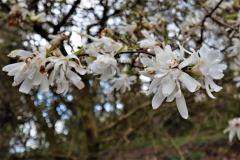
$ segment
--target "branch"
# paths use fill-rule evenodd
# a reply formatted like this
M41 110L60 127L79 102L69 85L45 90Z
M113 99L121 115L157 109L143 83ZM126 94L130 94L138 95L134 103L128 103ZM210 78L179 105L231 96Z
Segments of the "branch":
M187 35L180 40L180 42L183 42L193 34L198 27L203 26L205 21L206 21L207 18L211 17L211 16L214 12L219 6L223 1L224 0L220 0L216 6L212 9L210 13L207 13L201 21L201 22L196 25L194 26L196 27L194 27L189 31Z
M175 142L173 138L163 129L162 130L165 135L171 142L177 151L181 159L182 160L184 160L184 158L185 160L184 155L180 148Z
M145 107L151 104L151 101L148 101L144 103L138 107L135 108L130 111L126 114L125 115L119 116L117 121L112 123L106 127L100 130L99 129L99 133L105 132L106 131L114 127L119 123L131 116L133 114L140 109Z
M0 5L3 11L8 12L12 11L11 10L10 7L6 4L0 1Z
M210 18L214 21L220 25L224 26L231 29L232 30L237 31L238 33L238 29L233 27L228 24L218 20L216 17L211 16Z
M141 53L149 55L155 57L155 54L149 52L144 50L138 50L136 51L126 51L118 53L117 56L118 54L122 54L135 53Z
M112 150L113 150L109 157L111 157L108 159L113 159L117 150L125 139L126 139L129 134L134 131L132 127L129 128L125 131L123 135L117 143Z
M60 29L66 22L68 19L74 12L78 5L79 3L80 5L81 0L76 0L72 6L72 7L69 11L67 15L65 16L64 17L59 24L54 27L54 29L53 34L57 34L57 33Z
M48 41L50 41L50 39L48 37L49 34L48 33L45 29L41 28L43 27L38 25L39 24L34 23L33 27L36 32Z

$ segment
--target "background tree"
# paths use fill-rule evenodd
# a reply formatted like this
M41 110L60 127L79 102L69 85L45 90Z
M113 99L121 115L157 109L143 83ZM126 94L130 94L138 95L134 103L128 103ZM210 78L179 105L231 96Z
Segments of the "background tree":
M65 56L69 52L75 52L85 45L84 42L91 42L84 37L80 38L79 34L87 34L96 37L103 29L108 28L115 30L114 35L120 41L127 40L134 47L136 43L134 36L139 40L144 38L140 30L151 30L157 41L178 48L177 42L182 43L187 48L199 49L203 44L222 51L224 58L224 62L229 66L225 73L225 77L217 82L224 89L216 94L217 100L213 100L207 97L204 90L194 96L188 92L184 93L188 106L190 116L188 120L183 120L179 114L175 103L165 103L157 110L152 110L151 105L152 95L146 94L146 88L150 85L150 80L139 76L135 84L131 86L131 90L122 94L115 89L109 92L112 88L112 83L102 81L92 75L83 75L84 88L79 91L73 85L66 95L55 94L56 87L51 88L53 92L47 98L39 89L32 90L28 96L19 92L17 87L11 87L12 78L1 72L0 117L0 130L1 150L0 155L1 159L46 159L115 159L119 157L131 159L126 150L138 147L149 146L153 147L153 151L149 151L149 156L161 158L175 158L164 153L163 145L165 149L173 147L176 151L167 150L168 154L177 152L182 160L189 156L203 157L204 152L206 157L216 152L220 156L230 156L238 146L239 141L230 145L227 141L227 135L222 134L223 129L226 128L228 119L238 116L240 111L238 104L239 94L233 78L234 73L239 72L237 62L227 56L234 50L228 48L234 44L233 38L238 38L239 26L238 17L239 1L203 1L181 0L169 2L140 0L114 1L109 0L91 1L78 0L74 1L46 1L26 0L26 9L37 13L46 13L46 22L23 20L19 22L9 15L11 8L18 1L0 1L0 46L2 53L0 58L2 67L17 60L8 59L6 55L15 49L22 49L31 50L46 44L52 39L50 35L65 34L66 37L60 40L59 48ZM129 56L131 63L121 66L136 69L133 75L144 68L139 61L138 55L134 54ZM180 146L186 143L195 143L199 146L189 151L187 150L192 147ZM207 143L203 148L200 144L208 139L217 141ZM216 150L204 150L209 146L213 145ZM135 31L127 30L129 26L136 27ZM224 143L223 153L219 152ZM184 140L177 142L182 136ZM123 16L127 18L125 23ZM171 142L171 146L165 145Z

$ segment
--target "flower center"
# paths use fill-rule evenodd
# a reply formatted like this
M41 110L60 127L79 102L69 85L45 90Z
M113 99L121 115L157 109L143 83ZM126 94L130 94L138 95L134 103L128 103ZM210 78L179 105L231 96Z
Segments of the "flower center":
M169 68L173 68L177 66L178 65L178 61L175 59L171 59L167 61L167 64Z

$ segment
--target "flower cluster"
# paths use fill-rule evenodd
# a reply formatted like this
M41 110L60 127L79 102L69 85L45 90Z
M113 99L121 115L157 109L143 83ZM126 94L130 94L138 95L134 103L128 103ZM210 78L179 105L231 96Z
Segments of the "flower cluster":
M229 140L231 143L233 139L236 134L237 134L238 139L240 140L240 118L234 118L231 120L229 120L229 127L223 131L225 132L223 133L229 132Z
M50 92L49 89L49 85L57 84L57 93L61 93L66 94L68 90L69 83L73 84L79 89L83 89L84 85L79 75L85 75L86 71L81 64L77 56L73 55L63 56L59 49L55 47L49 50L43 49L32 52L30 52L23 50L15 50L11 52L8 56L10 57L14 57L18 56L20 60L16 63L5 66L2 70L8 72L8 76L14 76L14 80L13 85L14 86L21 84L19 91L28 94L32 88L36 88L40 87L43 93L48 96Z
M220 51L209 48L205 46L201 47L200 50L196 51L192 49L191 52L186 50L180 45L180 52L172 51L171 47L168 45L161 48L158 46L149 46L156 56L154 58L144 57L146 56L141 57L141 61L146 67L144 71L140 71L140 75L141 74L148 77L153 78L153 80L149 88L149 92L151 92L156 88L157 88L156 92L152 100L152 107L155 109L159 107L163 102L166 98L166 102L170 102L176 99L177 106L180 113L182 117L186 119L188 117L188 113L186 104L185 99L181 90L181 85L183 85L191 92L195 92L201 87L206 90L208 95L212 98L216 98L210 93L214 91L216 92L220 91L222 87L217 85L212 81L215 79L220 79L224 76L222 72L228 67L224 64L219 64L222 60L221 56ZM184 53L186 52L190 54L189 58L184 58ZM150 41L150 37L146 36L148 38L139 42L143 42Z
M188 110L182 90L183 87L193 93L201 88L206 89L207 94L212 98L215 98L212 93L220 91L223 88L215 84L213 80L220 79L224 76L223 71L227 66L221 63L222 59L220 51L209 48L206 46L201 47L198 51L192 50L188 51L179 45L180 51L172 51L170 44L165 46L162 43L156 42L154 37L145 30L141 31L145 39L138 41L135 45L127 46L123 38L120 42L111 38L113 33L110 30L106 29L100 33L98 39L84 34L81 35L88 38L93 41L73 54L64 56L59 49L55 46L66 37L62 35L57 36L49 35L52 39L51 43L54 44L50 49L44 50L39 50L32 53L22 50L16 50L9 54L10 57L20 56L19 62L4 67L3 71L7 71L9 76L14 76L14 86L22 83L19 90L24 93L29 93L32 88L39 87L45 95L49 96L49 85L56 85L57 88L56 93L67 94L70 83L75 85L79 90L83 88L84 84L81 80L81 75L86 73L98 76L101 81L109 81L113 88L122 93L130 89L130 85L136 82L137 76L128 76L129 71L125 65L117 62L122 53L138 53L140 56L140 61L144 67L144 70L138 72L142 75L153 79L149 88L149 92L154 92L155 94L152 100L152 105L153 109L157 108L165 101L170 102L176 100L178 110L183 118L188 119ZM190 55L188 58L183 57L186 53ZM86 69L81 65L83 62L87 66ZM137 58L131 63L132 64L136 63ZM135 49L127 51L131 47Z
M36 15L35 12L36 11L28 11L27 6L25 2L19 2L12 6L10 12L9 11L10 19L9 23L10 25L13 24L17 24L21 22L21 21L25 21L25 20L29 22L37 22L42 23L46 21L45 16L46 18L46 14L44 13L40 13Z

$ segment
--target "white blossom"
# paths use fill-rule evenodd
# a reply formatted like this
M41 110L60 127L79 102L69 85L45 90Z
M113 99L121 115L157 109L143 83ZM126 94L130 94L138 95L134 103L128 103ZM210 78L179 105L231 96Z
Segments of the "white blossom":
M85 53L86 53L92 56L96 57L102 53L116 54L118 50L122 47L122 44L114 41L114 40L110 38L105 36L101 36L101 38L95 38L88 35L83 35L82 33L82 35L87 37L91 39L94 42L89 43L86 47Z
M101 55L97 56L97 59L90 64L89 65L88 67L94 75L101 75L100 78L101 80L106 81L111 78L115 75L117 66L117 62L115 58L108 54L103 54L105 55Z
M57 84L57 93L63 93L63 95L67 93L69 88L69 83L75 84L74 85L80 90L84 87L84 83L81 81L81 77L77 74L84 75L86 72L86 70L84 69L76 55L67 55L66 57L62 55L61 51L57 48L56 47L53 51L53 56L49 57L48 59L50 63L48 64L46 68L49 69L53 69L50 74L49 79L49 83L52 85ZM74 69L75 71L71 70Z
M143 30L141 32L144 36L146 39L140 40L138 43L140 44L140 48L149 49L150 49L152 52L157 43L156 42L154 38L152 37L151 36L148 32L149 31Z
M49 43L53 45L58 44L59 44L68 37L64 34L60 34L58 35L48 35L48 38L52 39L51 40Z
M122 74L119 75L121 76L114 78L116 77L112 78L113 79L109 82L113 85L112 87L116 89L118 91L120 90L121 93L125 93L127 89L129 92L130 88L130 85L135 83L136 81L137 76L136 78L136 76L132 76L128 77L126 74L122 73Z
M180 113L182 117L186 119L188 117L188 113L186 104L185 99L181 91L180 82L183 83L190 92L194 92L200 88L201 84L186 73L182 71L178 68L180 60L182 60L183 52L177 53L172 51L170 46L167 46L163 49L159 47L155 47L154 50L157 57L151 60L146 57L141 58L141 62L147 67L145 70L140 72L143 76L148 76L154 79L150 85L149 92L153 92L153 89L157 87L157 92L154 96L152 102L153 110L159 107L166 98L167 103L176 99L177 106Z
M131 37L136 41L137 41L137 38L135 34L134 35L134 31L137 29L137 25L136 22L133 21L131 24L127 24L127 21L125 17L123 17L123 21L120 22L120 26L117 27L125 33L130 34Z
M153 20L149 22L145 17L143 18L142 22L144 26L145 27L150 30L154 32L156 31L161 32L165 32L164 21L165 21L164 17L160 16L154 16Z
M222 60L222 56L219 50L215 50L208 47L204 45L197 52L192 49L192 53L190 57L186 59L183 63L178 66L181 68L183 68L190 64L195 64L191 69L191 73L196 76L199 76L199 81L201 82L202 88L206 89L207 93L211 98L216 98L210 93L214 91L217 92L219 91L223 88L214 83L213 79L220 79L224 76L223 71L228 67L224 64L219 64Z
M233 38L232 41L233 41L233 45L232 46L228 48L228 51L231 53L227 55L229 56L227 57L231 57L239 55L240 51L240 39L238 38Z
M187 15L187 16L180 26L180 29L182 33L186 33L188 31L193 27L199 23L201 22L199 21L201 21L199 17L195 16L194 17L191 13L190 15ZM198 28L194 31L198 34L200 33L200 29Z
M28 94L32 88L40 87L43 93L47 96L49 95L49 85L47 76L47 72L45 66L47 60L46 57L46 52L42 51L44 52L37 51L33 53L22 50L14 50L7 56L12 57L14 57L19 56L20 58L20 62L19 62L5 66L2 70L8 72L9 77L10 76L14 76L14 79L13 86L20 85L18 84L22 83L19 90L21 92Z
M223 131L225 132L223 133L229 132L229 140L231 143L233 139L236 134L237 134L238 139L240 140L240 118L234 118L231 120L229 120L229 127Z
M16 4L11 6L11 12L10 10L9 15L16 16L16 15L18 16L20 15L23 20L25 20L27 15L29 14L29 11L26 9L27 7L25 3L18 3Z
M114 56L115 56L117 52L122 46L122 44L117 42L116 42L110 38L105 36L101 36L100 38L95 38L88 35L83 35L91 39L93 42L87 45L85 52L85 53L90 55L88 62L89 63L88 68L92 74L97 75L101 75L100 78L101 80L105 81L113 77L116 73L117 66L117 62ZM91 56L96 57L96 60L93 61L94 57L93 59Z
M46 15L45 13L40 13L36 15L35 12L36 11L31 11L28 16L30 21L34 22L38 22L42 23L46 21L46 17L45 19Z
M234 3L232 0L225 0L227 1L222 1L220 5L219 4L219 8L217 8L216 12L218 13L222 13L222 10L230 8L232 8L232 7ZM221 0L207 0L206 5L211 8L213 9L220 1Z

